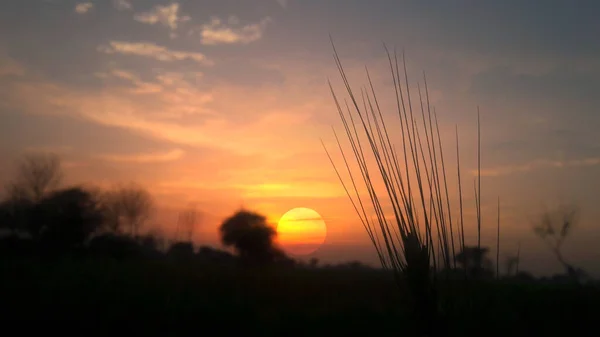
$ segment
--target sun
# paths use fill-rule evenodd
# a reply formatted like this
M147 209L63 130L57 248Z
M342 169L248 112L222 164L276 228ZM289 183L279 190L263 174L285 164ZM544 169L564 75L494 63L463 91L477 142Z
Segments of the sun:
M294 208L285 213L280 219L277 226L278 240L281 245L286 252L292 255L307 255L316 251L325 241L327 230L325 222L319 213L309 208Z

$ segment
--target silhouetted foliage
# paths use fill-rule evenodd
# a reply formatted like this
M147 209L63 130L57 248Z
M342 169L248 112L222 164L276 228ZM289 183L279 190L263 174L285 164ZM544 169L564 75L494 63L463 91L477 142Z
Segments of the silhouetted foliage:
M104 194L104 206L107 213L107 228L114 233L127 233L134 237L139 235L140 230L150 216L153 209L153 201L151 196L146 190L139 186L134 184L120 186Z
M26 232L27 230L29 220L31 216L31 211L35 203L31 200L25 199L8 198L8 199L0 203L0 229L4 229L8 231L12 234L16 234L20 232Z
M8 193L9 199L18 200L29 200L35 202L40 200L46 195L59 186L63 175L60 160L57 155L49 154L37 154L33 155L28 155L21 159L17 166L16 176L6 187Z
M76 247L81 247L100 227L104 220L104 214L98 203L94 198L92 194L81 188L71 188L55 192L41 200L38 205L38 211L40 215L39 224L36 228L40 231L34 235L40 237L44 246L55 249L68 249Z
M196 253L196 261L206 264L210 264L222 266L231 266L236 264L237 257L228 252L211 247L207 246L201 246Z
M221 241L226 246L232 246L238 255L247 262L260 264L281 261L287 259L285 255L279 248L274 246L274 239L276 235L275 229L268 225L264 216L257 213L244 210L241 210L225 220L220 227Z
M183 240L187 242L192 242L193 236L197 225L200 219L200 215L196 209L195 205L190 205L188 208L180 212L178 219L177 230L177 240Z
M486 278L493 277L494 274L491 260L487 256L490 248L484 247L475 247L465 246L463 250L456 255L456 260L466 271L468 276L474 278Z
M137 240L142 248L154 251L159 251L160 244L159 240L156 236L151 234L148 234L138 237Z
M190 242L176 242L170 246L167 252L167 256L176 260L184 261L193 259L195 255L193 244Z
M543 213L539 222L534 227L534 232L545 242L561 264L565 269L568 278L575 282L579 282L588 276L584 270L573 265L565 260L562 251L562 247L564 242L574 227L578 217L578 212L575 206L568 205L563 205L551 211L547 211Z
M106 233L92 238L89 243L88 249L92 256L103 257L108 257L118 259L124 259L128 258L139 257L141 254L140 246L136 240L128 236L120 235L112 233Z
M3 227L8 229L13 235L20 234L28 235L38 245L54 251L63 251L82 246L101 226L104 220L104 214L98 202L90 192L78 187L74 187L51 192L35 202L28 199L9 199L0 204L0 210Z

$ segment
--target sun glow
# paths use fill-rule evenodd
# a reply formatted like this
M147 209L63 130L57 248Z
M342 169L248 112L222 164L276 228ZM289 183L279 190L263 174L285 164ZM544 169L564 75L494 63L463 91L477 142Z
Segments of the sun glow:
M313 210L308 208L294 208L283 215L280 219L277 226L278 240L285 251L293 255L307 255L313 253L324 243L327 231L325 223L320 214Z

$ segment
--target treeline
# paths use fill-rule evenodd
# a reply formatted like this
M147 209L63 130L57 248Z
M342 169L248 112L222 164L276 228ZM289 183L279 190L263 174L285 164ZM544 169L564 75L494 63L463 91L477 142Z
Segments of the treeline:
M166 238L143 231L154 211L154 202L150 193L141 186L134 184L119 185L106 190L81 186L62 186L63 172L60 159L54 155L29 155L18 162L15 176L5 185L3 198L0 202L0 255L5 256L33 256L52 257L68 255L82 257L103 257L119 259L152 258L166 258L188 262L196 261L226 265L268 265L299 266L313 268L318 267L318 259L313 259L308 263L296 261L286 255L275 243L276 230L267 224L267 219L263 215L247 210L240 210L224 220L219 229L222 245L232 248L234 253L206 246L196 249L192 241L194 231L199 221L200 215L194 207L189 207L181 211L176 226L176 238L167 246ZM342 269L369 269L364 265L356 261L324 267Z
M31 155L23 158L18 164L16 174L5 186L4 198L0 204L0 227L4 232L4 249L17 253L21 249L47 254L62 254L80 251L86 247L91 248L108 240L124 242L128 240L143 242L149 239L141 234L141 229L151 215L153 208L153 201L151 196L145 189L133 184L118 186L107 191L79 186L62 186L63 173L59 158L53 155Z

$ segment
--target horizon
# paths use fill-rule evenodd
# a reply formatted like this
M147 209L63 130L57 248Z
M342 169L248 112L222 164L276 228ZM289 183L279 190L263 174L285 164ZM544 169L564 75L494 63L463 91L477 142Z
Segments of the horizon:
M220 247L217 226L241 207L264 214L273 226L290 209L304 207L318 211L328 227L324 245L304 259L315 257L326 264L356 260L378 267L377 256L320 143L322 139L338 165L342 163L331 127L344 132L327 83L330 79L337 94L344 91L333 57L330 34L354 88L368 84L364 67L367 66L388 123L396 126L393 88L383 43L405 52L412 98L417 100L416 88L426 72L430 98L440 118L440 130L448 167L450 192L456 191L455 127L459 129L467 243L473 245L476 233L474 198L471 181L477 174L477 109L481 110L482 154L482 245L496 251L497 198L501 203L501 259L514 254L520 242L523 269L538 275L561 272L561 266L531 228L545 207L571 202L580 209L580 221L564 245L566 258L598 278L600 253L595 247L600 237L597 187L600 183L600 142L597 137L600 78L599 45L594 42L600 23L595 20L600 4L585 2L577 7L555 2L539 5L486 1L466 9L439 1L426 6L423 2L382 0L374 2L297 0L207 1L76 1L42 0L33 2L7 1L0 13L0 156L0 183L4 186L13 173L13 162L26 153L51 152L63 158L66 184L86 184L104 188L132 180L148 189L156 200L156 214L146 229L160 229L169 237L175 229L178 213L193 202L204 215L193 242ZM458 208L456 195L450 197L455 215Z

